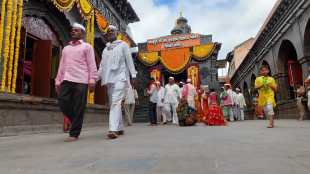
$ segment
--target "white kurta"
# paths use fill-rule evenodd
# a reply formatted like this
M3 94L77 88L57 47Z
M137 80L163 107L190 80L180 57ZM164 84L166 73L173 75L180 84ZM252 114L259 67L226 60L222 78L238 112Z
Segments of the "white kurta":
M180 97L180 89L178 85L174 84L173 85L167 84L165 87L165 98L164 96L165 109L167 113L168 121L171 121L171 118L174 124L178 124L178 120L177 113L176 111L177 107ZM172 112L172 117L171 114L171 110Z
M195 109L195 97L197 96L197 92L195 86L191 84L186 84L186 85L183 89L184 91L187 87L188 88L187 101L189 106Z
M162 117L162 122L164 122L164 124L167 120L166 113L164 109L164 100L163 102L165 95L165 88L161 87L160 88L158 91L157 96L158 96L157 103L157 110L156 108L157 114L157 120L160 121L161 119L161 115Z
M242 93L238 93L240 94L236 94L236 105L239 105L237 106L243 109L246 105L245 99Z
M132 78L136 78L137 71L136 71L129 47L126 43L120 40L117 40L110 44L108 43L106 48L102 51L102 59L100 65L99 72L99 76L102 85L107 85L108 89L109 99L110 104L109 123L109 131L119 131L123 129L122 116L121 104L125 97L126 91L130 83L130 74Z
M236 94L236 103L238 111L238 119L243 121L245 119L244 114L244 109L246 105L245 99L242 93L238 93L240 94Z
M133 118L135 107L135 102L136 98L135 95L135 91L130 84L126 91L124 106L125 116L125 122L127 122L127 125L131 125L133 120Z

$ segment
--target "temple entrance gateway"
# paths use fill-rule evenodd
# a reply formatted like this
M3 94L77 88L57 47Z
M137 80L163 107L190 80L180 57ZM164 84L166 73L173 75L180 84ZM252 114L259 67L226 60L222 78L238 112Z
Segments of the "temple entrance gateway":
M176 82L180 82L181 81L186 82L187 79L191 79L194 86L199 87L202 85L207 85L211 88L218 89L219 87L217 68L215 63L217 60L218 52L221 48L221 44L216 42L212 42L212 35L204 35L196 33L192 33L191 27L187 23L187 19L180 15L176 22L176 26L171 31L171 35L150 39L143 43L138 43L139 51L138 59L149 69L149 76L162 83L163 84L167 84L170 76L174 77ZM202 66L204 70L200 70Z

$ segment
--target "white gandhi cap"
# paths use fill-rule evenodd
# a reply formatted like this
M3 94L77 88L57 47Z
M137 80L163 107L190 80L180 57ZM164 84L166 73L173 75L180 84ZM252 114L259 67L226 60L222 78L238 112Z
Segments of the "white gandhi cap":
M84 26L78 23L74 23L72 26L72 28L77 28L83 30L85 32L86 31Z

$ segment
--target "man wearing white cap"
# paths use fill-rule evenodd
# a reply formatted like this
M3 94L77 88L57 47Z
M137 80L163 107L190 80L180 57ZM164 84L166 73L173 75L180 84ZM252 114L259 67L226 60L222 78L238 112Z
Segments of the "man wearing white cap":
M110 25L107 32L106 37L108 41L105 48L102 53L102 59L100 65L99 72L99 76L101 80L101 85L106 85L108 90L110 106L109 121L109 130L108 137L111 139L115 139L120 135L124 134L122 119L122 111L121 106L125 96L126 90L129 86L131 81L134 88L136 88L135 83L135 79L137 74L131 54L129 47L125 42L121 40L117 40L118 31L116 27Z
M167 120L170 121L171 121L172 118L173 124L178 124L178 118L176 110L179 102L180 100L180 89L178 85L176 85L173 77L169 77L169 82L165 87L165 96L164 98L165 108L167 112ZM172 117L171 115L172 112Z
M186 98L188 104L191 109L195 109L195 97L197 97L197 93L196 89L194 85L192 85L192 81L191 79L187 79L187 83L183 88L182 94L182 98Z
M87 101L87 93L88 89L93 92L95 87L95 82L98 76L93 47L89 44L84 42L83 40L85 33L85 28L81 25L76 23L72 25L71 36L72 40L62 51L58 72L55 82L56 91L58 94L59 105L62 112L70 119L71 125L69 136L65 141L69 142L78 140L78 138L81 132L83 122L84 112Z
M246 106L246 104L244 96L241 92L240 88L236 88L236 100L237 112L239 117L238 119L242 121L244 120L244 109Z

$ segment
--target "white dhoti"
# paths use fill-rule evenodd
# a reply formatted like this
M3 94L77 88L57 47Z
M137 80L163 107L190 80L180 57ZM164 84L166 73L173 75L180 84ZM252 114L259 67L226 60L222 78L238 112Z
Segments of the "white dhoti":
M158 122L162 121L164 123L168 122L167 121L166 111L164 107L165 106L157 106L156 112L157 114L157 120Z
M240 108L240 111L241 121L244 121L245 120L244 109L245 108Z
M134 112L135 108L135 104L125 104L124 107L125 116L125 120L127 124L127 125L131 125L133 121Z
M178 120L177 111L176 113L177 105L179 104L175 103L166 103L165 106L165 108L167 116L167 120L170 121L172 120L173 124L179 124Z
M126 82L120 81L113 84L109 84L107 85L108 89L109 99L110 106L109 119L109 130L112 131L119 131L123 130L122 111L122 101L124 100L127 84Z

